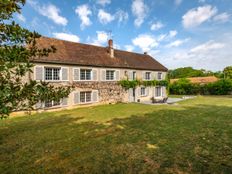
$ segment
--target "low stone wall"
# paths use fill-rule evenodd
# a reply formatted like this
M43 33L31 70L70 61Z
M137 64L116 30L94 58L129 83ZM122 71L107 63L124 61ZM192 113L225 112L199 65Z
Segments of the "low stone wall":
M119 82L76 82L73 84L75 87L75 88L81 91L94 90L98 90L99 92L99 102L106 103L126 102L128 101L127 93L128 92L117 83Z

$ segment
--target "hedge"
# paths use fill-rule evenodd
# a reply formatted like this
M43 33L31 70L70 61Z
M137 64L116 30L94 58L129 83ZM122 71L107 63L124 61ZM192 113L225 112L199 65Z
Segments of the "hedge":
M181 95L195 95L199 94L206 95L227 95L232 93L232 80L228 79L222 79L216 82L207 84L195 84L191 83L188 79L181 79L169 85L170 94Z

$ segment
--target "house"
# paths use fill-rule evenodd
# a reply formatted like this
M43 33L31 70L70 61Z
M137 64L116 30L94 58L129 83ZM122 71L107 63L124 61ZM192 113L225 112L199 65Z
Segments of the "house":
M46 108L69 107L84 105L92 105L108 103L125 102L135 102L149 100L153 97L158 98L162 98L166 97L166 88L162 86L151 87L139 86L134 89L125 90L118 82L123 79L133 80L137 79L146 80L164 80L168 69L162 65L148 54L141 54L119 50L113 48L113 40L109 40L107 47L102 47L85 44L77 43L45 37L41 37L37 42L39 46L48 47L54 45L57 50L55 54L50 54L49 57L39 57L33 58L32 62L35 64L33 72L29 77L40 82L40 80L49 82L56 86L63 85L73 85L75 88L68 97L59 101L47 101L44 103L38 103L35 108Z
M218 78L214 76L209 76L205 77L199 77L185 78L189 80L190 80L191 83L196 84L204 84L213 83L218 81ZM170 83L173 83L179 80L180 79L172 79L171 78Z

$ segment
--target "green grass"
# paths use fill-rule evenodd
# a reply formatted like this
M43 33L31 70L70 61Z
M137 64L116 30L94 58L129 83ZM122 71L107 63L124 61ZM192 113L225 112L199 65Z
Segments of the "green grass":
M30 116L12 118L0 121L0 173L101 173L192 173L231 173L232 169L232 98L226 97L210 97L200 97L180 102L180 105L162 105L122 104L99 106L52 113L43 113Z

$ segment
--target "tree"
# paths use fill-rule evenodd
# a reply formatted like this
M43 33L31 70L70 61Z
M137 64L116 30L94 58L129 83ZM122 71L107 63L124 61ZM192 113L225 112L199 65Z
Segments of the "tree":
M227 66L229 67L224 68L223 72L226 79L232 79L232 66Z
M15 13L20 13L21 7L25 4L25 0L1 0L0 5L0 117L3 118L8 116L11 112L21 110L33 110L36 103L40 101L42 102L46 100L58 100L66 96L70 93L71 87L55 87L48 83L31 80L25 82L24 78L28 73L32 72L31 70L34 65L30 61L33 57L40 56L47 56L57 50L52 46L49 48L38 48L36 44L36 40L41 36L38 33L30 31L19 26L13 19L12 15Z

